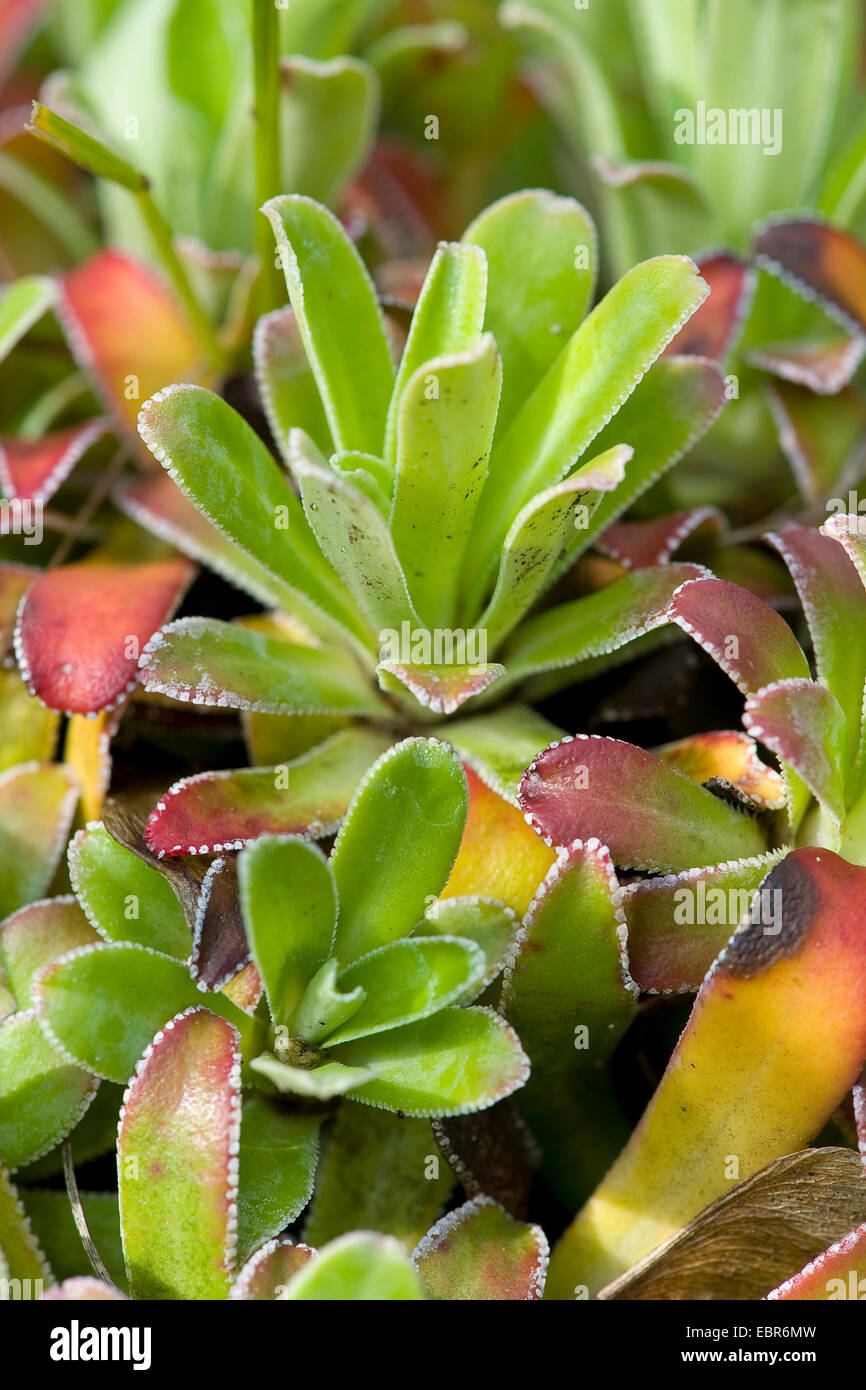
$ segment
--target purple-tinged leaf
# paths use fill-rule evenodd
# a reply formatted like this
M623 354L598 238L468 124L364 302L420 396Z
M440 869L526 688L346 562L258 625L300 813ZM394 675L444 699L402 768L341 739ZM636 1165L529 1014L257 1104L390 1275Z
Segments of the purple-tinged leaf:
M0 655L5 655L12 643L18 607L21 599L38 572L34 569L27 566L13 563L0 563Z
M212 860L201 883L193 928L193 945L189 963L190 974L203 990L220 990L233 979L246 964L250 956L239 899L236 859L233 854Z
M709 286L710 294L666 349L666 356L683 355L707 358L722 363L736 344L750 306L754 289L754 273L746 262L729 253L720 252L701 259L697 262L700 273Z
M684 542L698 531L710 531L718 535L724 530L725 519L717 509L707 506L693 508L648 521L627 521L614 523L598 538L597 545L600 550L630 569L640 569L663 564L669 561Z
M135 565L85 563L43 572L28 589L19 610L15 641L18 664L30 690L52 708L67 713L88 714L115 706L136 685L139 656L154 633L176 607L193 577L193 567L185 560L173 559Z
M767 1299L777 1301L810 1301L851 1300L858 1301L866 1299L866 1222L834 1244L814 1259L799 1272L768 1293Z
M280 1297L290 1279L315 1257L316 1251L305 1244L296 1244L287 1237L268 1241L248 1260L240 1271L229 1293L229 1300L273 1300Z
M549 747L529 766L520 785L519 801L530 824L551 844L567 845L576 840L599 840L609 849L615 863L625 868L668 871L760 854L766 847L759 824L646 751L616 739L578 734Z
M548 1241L540 1227L517 1222L489 1197L476 1197L438 1221L416 1247L412 1257L427 1299L485 1301L496 1300L527 1301L540 1299L543 1292L549 1253Z
M759 232L754 245L754 252L761 266L784 280L809 299L817 301L828 313L845 327L861 335L866 333L866 248L850 233L813 218L803 217L772 223Z
M747 699L743 716L744 725L752 735L793 768L815 797L825 808L838 828L845 812L844 777L848 752L848 738L844 714L838 702L829 690L813 681L795 678L777 682L760 690Z
M523 1220L527 1213L534 1172L541 1162L538 1147L519 1111L516 1099L513 1095L482 1111L466 1115L432 1119L432 1129L438 1146L468 1196L489 1196L516 1219Z
M334 833L345 814L357 784L371 765L389 746L385 736L363 728L342 731L290 763L267 769L200 773L181 780L168 789L147 822L145 833L148 846L159 858L190 853L217 853L240 849L264 835L305 835L316 838Z
M866 407L859 394L849 388L828 399L817 395L805 388L778 381L764 386L767 402L773 417L781 447L787 459L800 493L807 502L823 502L834 489L838 489L856 462L866 434Z
M748 919L753 896L765 877L783 855L783 850L757 856L684 871L677 874L647 877L624 887L622 901L628 928L629 971L641 990L656 993L679 993L697 990L712 964L738 926Z
M713 578L703 578L683 585L674 596L669 609L669 619L677 624L705 650L746 696L766 685L792 677L810 678L808 663L788 624L771 608L749 591L731 583Z
M228 1022L201 1008L190 1009L170 1020L145 1051L125 1094L118 1134L118 1180L124 1255L132 1296L141 1299L226 1299L236 1256L237 1229L238 1154L241 1134L240 1061L237 1032Z
M799 385L818 395L835 395L850 382L861 362L866 351L866 340L861 337L843 336L816 343L802 342L774 344L752 349L745 355L748 363L786 381Z
M83 1301L128 1301L126 1295L110 1285L92 1276L72 1276L46 1291L43 1296L44 1301L72 1301L77 1303Z
M0 439L0 486L7 499L26 499L41 503L52 497L80 459L106 431L106 422L97 420L59 430L38 440L6 438Z
M386 692L403 694L407 691L424 707L437 714L452 714L471 698L482 693L506 674L506 668L498 663L471 665L419 665L387 659L378 663L377 672L381 688Z

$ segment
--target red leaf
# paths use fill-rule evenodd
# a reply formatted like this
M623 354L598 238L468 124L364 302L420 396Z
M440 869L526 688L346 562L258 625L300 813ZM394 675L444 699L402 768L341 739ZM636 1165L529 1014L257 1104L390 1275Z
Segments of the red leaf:
M789 677L810 677L808 663L789 626L775 611L749 591L726 581L709 578L686 582L675 594L669 608L669 616L708 653L746 695L754 693L761 687Z
M287 1238L269 1240L249 1259L240 1272L229 1294L230 1300L272 1300L278 1297L278 1293L301 1268L317 1255L317 1251L304 1244L295 1244Z
M812 218L798 218L771 223L757 236L754 249L760 264L789 283L810 299L817 300L832 317L857 333L866 333L866 250L859 241L848 233Z
M22 674L31 692L50 707L64 712L87 714L115 706L136 683L139 654L155 631L170 617L192 578L194 569L186 560L173 559L137 565L76 564L41 574L31 585L21 605L15 637L16 652Z
M673 513L663 517L646 521L621 521L609 526L597 541L598 548L630 569L640 569L662 564L669 561L686 539L702 528L707 527L719 534L723 531L725 523L723 515L715 507L703 506Z
M0 441L0 484L7 499L29 499L44 503L55 493L79 460L107 430L106 421L96 420L73 426L50 434L37 441L32 441L6 437Z
M697 262L700 273L710 287L710 294L664 351L666 356L683 355L703 357L718 361L724 359L733 346L749 307L753 289L753 274L746 263L727 253L718 253Z

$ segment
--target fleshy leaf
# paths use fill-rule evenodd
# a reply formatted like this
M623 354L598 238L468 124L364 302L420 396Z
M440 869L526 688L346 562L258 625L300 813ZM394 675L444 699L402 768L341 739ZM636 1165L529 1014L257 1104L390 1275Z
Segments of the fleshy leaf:
M138 416L138 431L150 451L208 520L270 574L296 592L291 609L312 626L329 622L332 636L337 622L356 635L364 633L356 613L316 544L295 494L270 451L243 417L215 393L190 384L167 386L145 402ZM200 447L203 439L209 440L206 452Z
M598 548L628 568L643 568L661 564L671 559L681 545L697 531L711 530L719 535L724 527L724 517L714 507L697 507L647 521L625 521L610 525L598 539Z
M255 327L253 339L253 352L256 380L271 432L281 452L285 453L290 428L302 428L323 451L330 452L331 438L318 390L305 351L292 306L285 306L259 318Z
M338 976L338 987L343 994L363 990L362 1002L349 1019L327 1034L326 1046L362 1038L424 1019L448 1005L462 1001L482 981L486 968L486 956L474 942L441 936L425 937L417 935L405 940L392 942L356 960Z
M47 1290L43 1297L50 1301L72 1301L77 1303L83 1301L127 1301L126 1295L102 1281L92 1276L82 1275L71 1277Z
M779 809L785 802L785 787L781 776L759 759L755 741L746 734L736 731L712 731L691 736L655 749L655 754L667 764L676 768L698 784L729 784L756 806L765 809Z
M753 896L771 868L781 859L783 851L683 871L675 875L654 875L624 887L623 906L628 926L629 963L632 976L642 991L665 993L697 990L712 964L738 926L748 920Z
M337 917L337 895L331 866L318 848L300 839L264 836L242 851L239 860L239 878L242 906L251 953L262 976L274 1024L289 1025L302 999L306 986L331 954Z
M251 1070L264 1077L274 1085L279 1092L324 1101L343 1095L369 1079L374 1074L366 1066L347 1066L340 1062L332 1061L310 1069L292 1066L268 1054L261 1054L250 1063Z
M278 1234L294 1221L309 1201L316 1169L320 1118L315 1115L295 1114L276 1108L265 1096L252 1094L244 1100L241 1122L237 1208L238 1222L238 1263L246 1261L257 1247Z
M835 395L847 385L857 370L866 351L866 339L843 336L817 342L810 341L773 344L751 350L747 355L748 363L786 381L794 383L820 395Z
M760 1299L771 1286L817 1253L821 1246L850 1230L864 1212L864 1184L854 1155L840 1148L820 1147L779 1158L717 1199L659 1248L599 1293L601 1299L692 1300Z
M352 1088L352 1099L375 1106L417 1116L460 1114L487 1107L522 1086L528 1073L528 1062L515 1033L496 1012L480 1007L444 1009L425 1020L333 1048L333 1056L349 1066L370 1066L375 1077Z
M0 651L4 656L12 642L18 606L23 595L38 571L27 566L11 563L0 563Z
M149 848L160 857L186 853L195 847L199 853L240 849L264 835L302 834L317 837L333 833L344 816L358 782L376 758L388 748L388 740L371 729L358 728L341 731L293 761L270 769L201 773L183 779L168 789L147 822L145 833Z
M48 1152L72 1130L92 1100L98 1083L86 1070L69 1064L47 1041L40 1027L35 1011L29 1010L13 1014L0 1024L0 1160L12 1172Z
M668 871L758 854L766 848L763 834L757 823L645 750L618 740L598 736L576 735L551 746L526 771L518 797L531 825L551 843L565 845L578 838L596 837L609 848L615 863L623 867Z
M781 446L801 495L808 502L824 502L846 475L857 454L866 429L866 409L860 395L849 388L830 398L815 395L811 390L781 381L765 384L765 394Z
M49 1038L57 1045L62 1054L108 1080L125 1083L154 1035L175 1015L200 1006L202 996L184 964L140 945L114 943L78 948L43 969L34 987L40 1020ZM258 1029L252 1020L221 993L208 994L208 1008L236 1026L246 1051Z
M705 980L687 1026L640 1123L622 1154L568 1231L553 1256L549 1289L552 1297L571 1297L577 1283L594 1290L616 1277L727 1190L732 1171L745 1180L775 1158L805 1145L817 1134L859 1075L866 1050L866 936L863 915L865 870L848 864L828 850L799 849L790 854L763 882L762 899L769 895L773 913L762 910L734 937Z
M843 777L846 762L847 734L844 716L838 702L829 690L807 679L788 679L764 688L747 699L743 717L744 725L752 735L793 768L838 825L845 812Z
M273 1300L280 1297L288 1282L307 1262L315 1257L315 1251L303 1244L296 1245L288 1238L266 1242L244 1265L229 1293L229 1300Z
M78 795L76 787L66 769L56 766L29 763L14 767L0 775L0 919L46 893L67 838Z
M487 1301L494 1300L525 1301L540 1299L543 1292L549 1249L546 1237L540 1227L517 1222L490 1198L478 1197L449 1213L434 1225L415 1249L412 1256L426 1299Z
M138 659L148 640L177 606L194 573L186 560L170 559L137 565L75 564L44 572L30 586L19 611L16 639L17 660L30 690L52 708L62 712L87 714L116 705L136 684Z
M282 185L334 206L347 181L361 168L372 146L379 110L380 95L377 75L367 63L346 55L320 62L296 53L280 60L282 84L281 109Z
M536 493L561 481L618 408L629 397L657 356L706 296L707 289L690 259L673 256L648 261L626 273L580 326L517 414L493 453L472 546L477 547L480 565L488 567L498 552L514 514Z
M596 272L596 232L588 213L577 201L542 190L527 190L504 197L485 209L466 230L462 241L482 248L488 263L487 305L484 326L494 336L503 360L504 380L499 415L500 431L509 424L521 401L525 400L554 361L563 342L579 327L592 296ZM520 256L515 259L515 247L520 246Z
M746 263L730 253L721 252L698 260L698 269L710 288L710 294L665 351L667 355L686 355L707 358L722 363L735 345L748 310L754 289L754 274Z
M535 1171L540 1165L540 1151L519 1111L515 1095L511 1096L482 1111L451 1117L434 1118L431 1123L437 1143L468 1197L489 1196L519 1221L526 1218Z
M373 286L355 249L337 219L327 209L302 196L288 195L271 199L263 210L271 222L291 301L309 362L314 372L335 445L339 449L355 449L379 455L383 446L385 425L394 377L389 348ZM366 345L360 357L354 348L357 341ZM346 334L345 325L352 324L351 335Z
M44 1255L34 1235L24 1207L4 1167L0 1162L0 1265L10 1278L51 1280L51 1272Z
M503 373L497 345L487 333L463 352L435 356L422 364L408 380L400 398L396 429L396 472L390 530L414 606L428 628L451 627L458 615L458 578L475 511L486 479Z
M228 1022L199 1007L171 1019L144 1052L124 1097L118 1135L119 1194L124 1256L133 1297L141 1299L226 1299L236 1254L237 1155L241 1132L240 1095L240 1061L236 1032Z
M81 458L105 432L105 422L91 421L54 432L37 440L6 438L0 440L0 485L6 499L30 499L36 502L45 502L54 494Z
M771 272L780 276L808 298L816 300L833 318L860 335L866 332L866 251L849 232L812 218L794 218L772 223L759 232L754 244L754 251L759 264Z
M20 909L0 924L0 964L6 972L6 980L19 1007L26 1010L31 1004L31 986L40 969L68 950L96 942L98 938L75 899L70 896L41 900Z
M423 920L408 944L419 936L430 936L434 932L446 937L459 937L476 943L484 954L485 968L483 976L457 1002L472 1003L497 976L513 955L520 920L512 909L494 900L474 895L459 897L439 898L428 907Z
M192 942L182 908L169 884L161 874L110 836L103 825L97 824L77 833L69 848L68 857L70 878L79 901L93 927L105 941L135 942L185 961L189 955Z
M637 990L629 972L626 945L626 925L610 854L597 840L577 841L561 852L538 891L525 918L515 958L507 974L503 1001L505 1014L516 1029L531 1061L532 1074L516 1100L542 1149L547 1175L558 1194L573 1210L600 1179L627 1138L628 1130L616 1102L607 1071L609 1056L635 1017Z
M302 1268L289 1283L280 1297L290 1301L421 1301L423 1297L416 1275L400 1242L390 1237L368 1232L358 1231L335 1240Z
M468 796L462 767L452 750L438 741L413 738L401 742L380 758L360 783L336 841L331 861L340 901L340 914L334 951L344 967L375 948L408 935L423 916L428 900L440 893L456 857L466 817Z
M139 405L167 382L202 380L202 348L175 300L150 268L126 253L106 248L59 280L57 309L72 350L81 365L97 379L105 403L129 433L134 436Z
M852 1231L815 1258L798 1273L767 1294L768 1300L787 1301L817 1301L847 1299L862 1300L866 1295L866 1222Z
M144 687L186 702L283 714L329 713L380 714L382 708L351 657L335 648L327 651L278 639L261 632L212 619L184 618L162 627L141 653L141 677Z
M407 691L425 708L436 714L451 714L472 698L481 694L506 674L505 667L498 663L471 665L419 665L387 658L379 663L377 671L381 688L389 693L401 693Z
M791 677L808 679L810 674L807 661L789 626L780 615L749 591L729 582L712 578L703 578L685 584L675 595L670 606L670 617L706 651L747 696L764 686Z

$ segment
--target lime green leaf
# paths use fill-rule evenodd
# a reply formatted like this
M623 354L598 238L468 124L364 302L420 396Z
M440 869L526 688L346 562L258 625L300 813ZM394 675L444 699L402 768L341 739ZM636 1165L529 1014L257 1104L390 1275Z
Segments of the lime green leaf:
M334 1055L350 1066L368 1066L375 1072L374 1078L352 1087L352 1099L386 1109L417 1116L457 1115L485 1108L520 1088L528 1074L528 1062L515 1033L496 1012L480 1007L457 1008L451 1007L421 1021L334 1048Z
M136 942L184 961L188 958L192 945L189 929L181 906L165 877L135 854L116 842L100 823L79 832L70 845L68 855L70 878L79 901L93 927L107 941Z
M346 183L359 171L371 149L377 122L380 98L379 83L375 71L366 63L351 57L339 57L323 63L295 54L280 61L282 88L280 111L283 186L333 206Z
M166 625L148 643L141 657L141 679L146 689L159 691L175 699L200 704L260 711L273 714L342 713L364 715L382 715L382 708L352 658L338 649L323 650L278 639L265 633L212 619L187 618Z
M29 275L14 282L0 295L0 362L4 359L16 344L52 305L56 294L54 282L47 277Z
M272 1018L276 1024L290 1025L307 985L332 952L337 915L337 899L333 872L320 850L300 839L265 836L241 852L238 863L241 901L251 954L263 979Z
M238 1204L238 1263L246 1261L255 1249L293 1222L306 1205L311 1195L318 1154L319 1117L277 1109L262 1095L251 1095L244 1099L240 1138Z
M437 249L427 273L413 315L406 343L398 370L390 405L386 431L385 454L386 465L392 473L396 466L398 419L403 403L403 395L410 380L424 364L434 358L460 354L474 348L481 333L484 321L487 272L485 257L478 249L455 243L442 243Z
M416 1275L401 1244L390 1237L360 1231L339 1238L324 1249L315 1260L308 1262L287 1286L282 1298L291 1301L420 1301L423 1297Z
M4 1277L43 1280L47 1283L52 1282L52 1272L33 1232L26 1211L4 1167L0 1162L0 1270Z
M154 1035L175 1015L202 1003L202 997L184 964L141 945L114 943L76 949L43 970L35 985L38 1013L47 1035L67 1057L106 1079L125 1083ZM246 1047L251 1046L257 1029L252 1019L221 993L207 993L208 1008L235 1024Z
M26 763L14 767L0 775L0 918L41 896L47 891L65 842L78 798L78 788L69 770L58 765Z
M402 1026L430 1016L446 1006L462 1000L480 984L486 969L486 959L482 950L472 942L443 936L431 938L417 937L393 942L361 957L339 975L339 988L346 992L362 990L366 997L349 1019L327 1035L326 1046L330 1046Z
M347 1066L338 1062L327 1062L311 1069L292 1066L268 1054L263 1054L250 1062L250 1069L270 1081L279 1092L325 1101L344 1094L370 1078L374 1072L363 1066Z
M337 980L339 968L337 960L331 957L320 969L309 983L293 1019L292 1030L293 1036L305 1044L316 1044L327 1038L358 1012L365 999L364 988L358 987L344 992Z
M253 335L253 358L256 380L271 432L281 452L285 457L289 431L293 427L301 428L314 439L318 447L330 453L331 442L330 434L315 379L306 356L294 312L289 305L258 318Z
M305 197L289 195L271 199L263 209L272 224L291 300L308 357L315 376L335 444L340 449L356 449L379 455L383 446L385 425L394 376L383 320L371 282L359 256L339 222L328 210ZM363 353L356 352L356 343L364 343Z
M33 101L31 120L27 127L30 132L95 176L109 180L134 193L141 193L147 189L148 182L144 175L111 149L108 145L38 102Z
M441 892L458 851L468 804L466 782L460 763L450 748L438 741L413 738L398 744L376 762L360 784L338 836L331 861L341 906L334 952L344 966L380 946L409 934L422 917L429 899Z
M304 1239L317 1247L352 1230L367 1229L396 1237L410 1249L422 1236L441 1210L454 1183L450 1169L441 1158L428 1120L401 1117L364 1106L345 1104L340 1107L329 1131L326 1148L317 1174L315 1191L304 1229Z
M588 213L577 201L542 190L527 190L502 198L483 211L464 233L463 241L481 248L488 262L486 329L492 333L502 356L504 379L499 414L500 432L510 423L521 402L526 399L555 360L562 346L580 325L592 297L597 269L596 231Z
M483 975L457 1002L471 1004L498 975L512 955L519 927L519 919L512 909L497 901L476 896L439 898L428 908L423 921L409 942L434 931L446 937L456 937L475 942L484 954L485 966Z
M236 1032L229 1023L203 1008L192 1008L171 1019L144 1052L125 1096L118 1134L119 1199L125 1260L132 1296L141 1299L224 1299L227 1295L236 1255L237 1156L241 1130L240 1065Z
M70 1133L94 1097L97 1083L88 1072L69 1064L48 1042L42 1032L34 1010L13 1014L0 1025L0 1160L12 1171L42 1156Z
M396 552L401 562L413 603L428 628L451 627L457 614L459 572L476 508L484 484L495 426L502 375L496 343L488 334L467 350L426 360L409 379L402 394L397 418L395 490L390 526Z

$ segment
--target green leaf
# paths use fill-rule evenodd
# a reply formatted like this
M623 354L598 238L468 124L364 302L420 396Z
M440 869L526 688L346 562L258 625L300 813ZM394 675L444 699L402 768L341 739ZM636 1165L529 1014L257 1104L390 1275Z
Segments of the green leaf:
M547 1239L540 1227L516 1221L489 1197L479 1196L446 1215L430 1230L413 1252L412 1258L426 1297L432 1300L501 1301L523 1301L540 1299L543 1291L549 1250Z
M0 1160L12 1172L46 1153L69 1134L92 1101L97 1085L93 1077L58 1054L43 1035L35 1011L15 1013L0 1024Z
M399 628L404 618L419 627L424 626L412 607L403 570L397 557L387 523L377 504L349 482L345 474L330 468L307 436L298 430L291 430L289 442L290 465L300 490L306 515L323 552L375 632Z
M187 618L166 625L151 639L142 655L141 678L146 689L159 691L175 699L201 704L260 711L273 714L339 713L381 716L384 709L362 677L359 668L349 656L338 649L323 650L278 639L261 632L212 619Z
M449 1166L442 1160L428 1120L404 1118L364 1106L341 1104L328 1132L326 1148L317 1174L315 1191L304 1229L304 1240L316 1247L353 1230L365 1229L396 1237L411 1249L434 1221L448 1197L454 1181Z
M831 691L811 680L796 678L778 682L759 691L747 700L743 716L744 727L797 773L839 828L845 813L844 780L849 745L845 717L838 702Z
M408 935L422 917L429 898L441 891L458 851L468 804L465 776L453 751L439 741L414 738L402 741L379 759L358 787L335 844L331 862L341 904L335 951L343 967L379 946Z
M253 335L253 359L256 380L271 432L282 454L286 455L289 430L293 427L301 428L313 438L319 448L330 453L331 438L315 379L306 356L294 312L289 305L258 318Z
M0 919L46 893L64 845L78 798L78 787L68 769L57 765L26 763L14 767L0 775Z
M75 899L70 897L43 900L20 909L0 924L0 965L5 971L5 978L19 1008L27 1009L31 1002L31 987L39 970L63 953L76 947L94 943L98 938Z
M91 1275L92 1267L76 1228L67 1192L29 1186L24 1193L24 1204L34 1232L45 1251L55 1276L59 1280ZM117 1195L113 1192L81 1192L80 1197L88 1229L111 1277L120 1289L126 1290L126 1279L122 1252Z
M468 939L481 948L485 958L485 974L456 1002L471 1003L495 979L512 955L519 926L517 914L510 908L494 900L475 896L440 898L428 908L423 921L417 929L417 935L427 936L434 931L444 936ZM417 939L414 934L409 943Z
M379 455L383 447L385 424L395 374L374 288L359 256L339 222L328 210L305 197L289 195L271 199L263 209L273 227L291 301L310 363L316 378L336 448L355 449ZM355 345L361 343L364 351L357 352Z
M609 1057L637 1014L637 989L629 973L625 946L626 924L618 903L619 889L608 849L593 838L562 851L541 886L526 916L516 957L506 980L505 1013L516 1029L531 1061L532 1072L517 1101L542 1148L546 1173L561 1199L574 1210L605 1173L628 1137L628 1127L616 1101L608 1067Z
M0 1162L0 1272L6 1277L43 1280L52 1283L51 1270L32 1230L25 1209L4 1167Z
M347 182L359 172L371 150L377 124L380 101L379 79L367 63L352 57L339 57L323 63L295 54L280 61L282 84L280 114L283 185L333 207Z
M309 983L294 1017L292 1031L295 1037L303 1043L315 1044L323 1041L357 1013L364 1001L365 995L364 988L358 987L344 992L337 981L339 967L337 961L332 956L320 969Z
M517 1090L526 1080L529 1065L516 1035L498 1014L480 1007L460 1008L451 1007L421 1021L337 1047L333 1051L340 1061L351 1066L370 1066L375 1077L352 1088L352 1100L415 1116L456 1115L483 1109Z
M471 544L481 572L487 573L502 544L515 514L536 493L559 482L572 468L594 438L628 398L657 357L707 295L707 286L688 257L662 256L638 265L621 278L573 335L518 413L494 450Z
M356 1232L336 1239L289 1282L282 1297L290 1301L421 1301L423 1297L416 1275L401 1244L392 1238L365 1232Z
M158 870L147 865L141 858L112 839L100 823L77 833L69 848L68 859L71 883L90 923L105 941L135 942L184 961L189 957L192 946L189 928L181 906L169 884Z
M529 190L509 195L495 202L477 217L463 234L463 242L480 247L487 259L488 279L485 327L494 337L502 357L504 376L498 428L502 431L554 361L562 345L580 325L592 298L597 270L596 230L588 213L577 201L542 190Z
M193 1008L170 1020L147 1048L126 1093L118 1134L118 1185L124 1256L132 1297L139 1299L223 1299L227 1296L237 1250L235 1207L237 1192L236 1158L241 1134L240 1065L236 1032L229 1023L202 1008Z
M262 976L273 1022L289 1026L308 984L332 951L337 917L337 895L331 866L318 848L300 839L266 836L241 851L238 862L241 901L251 954Z
M279 1092L325 1101L344 1094L370 1078L373 1074L371 1070L363 1066L350 1066L334 1061L309 1069L289 1065L268 1054L263 1054L250 1062L250 1069L270 1081Z
M561 730L532 709L517 704L491 713L450 722L448 728L449 742L457 749L464 761L472 767L488 785L508 800L514 801L519 783L525 769L538 753L561 734Z
M317 1164L320 1117L313 1115L295 1114L275 1108L264 1096L253 1094L244 1099L240 1139L238 1204L238 1263L245 1262L262 1243L277 1235L297 1218L310 1199Z
M413 603L428 628L449 628L457 616L459 574L475 511L484 485L496 421L502 378L499 354L494 339L487 334L471 348L426 360L408 380L400 399L396 430L396 476L390 526L396 552L401 562Z
M154 1035L173 1017L191 1007L201 1006L202 997L184 964L141 945L113 943L80 948L44 969L35 985L38 1012L45 1032L66 1056L103 1078L125 1084ZM206 994L209 1009L236 1025L247 1053L259 1031L254 1021L221 993Z
M399 419L405 391L411 378L431 359L464 353L475 347L484 323L487 271L485 257L478 249L455 243L442 243L437 249L429 268L413 313L408 335L397 374L389 409L385 441L385 463L391 473L396 469Z
M346 992L362 990L365 997L351 1017L326 1036L327 1047L412 1023L432 1015L448 1005L461 1001L482 982L487 964L483 951L472 942L443 936L430 938L414 936L405 940L392 942L358 959L338 976L339 988Z
M242 416L216 394L196 385L175 384L160 391L142 406L138 420L139 433L149 449L202 514L272 575L295 591L294 610L316 632L324 628L334 637L334 622L326 623L329 616L356 636L368 637L359 618L317 546L298 501L269 450Z
M15 281L5 289L0 299L0 362L4 359L17 343L49 308L53 305L56 292L54 282L47 277L33 275Z
M38 102L33 101L31 122L26 127L32 134L95 176L109 180L134 193L144 192L149 187L146 177L120 156L105 143Z
M521 509L506 536L495 589L478 623L493 648L509 633L553 579L561 553L568 547L573 535L583 529L605 493L616 489L632 456L630 446L618 445L605 453L591 460L563 482L541 492Z

